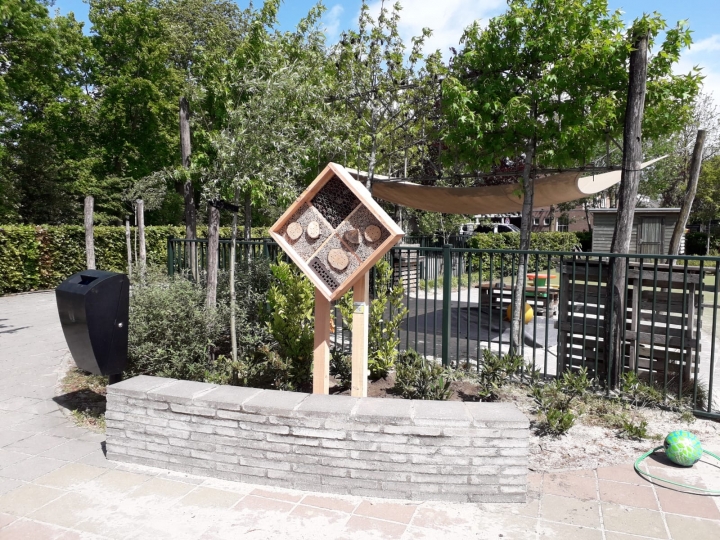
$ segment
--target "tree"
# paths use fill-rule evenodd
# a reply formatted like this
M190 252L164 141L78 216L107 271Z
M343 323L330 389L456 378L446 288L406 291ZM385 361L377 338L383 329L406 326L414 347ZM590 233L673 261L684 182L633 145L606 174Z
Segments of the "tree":
M534 167L584 166L608 137L617 137L622 133L628 81L627 65L634 40L627 39L620 12L609 13L606 0L510 0L507 13L490 21L484 30L476 23L465 32L463 39L464 48L454 60L445 89L445 108L451 122L445 139L454 151L454 158L463 161L470 170L489 170L510 159L522 173L520 179L523 198L521 250L529 249L533 195ZM684 75L673 75L672 69L681 48L689 43L689 31L681 22L677 27L667 30L665 40L648 64L648 88L643 128L651 136L673 133L686 118L698 90L700 78L696 70ZM513 314L515 347L519 345L521 304L523 300L525 263L522 259L518 266ZM651 48L657 34L667 26L658 14L643 20L649 29Z
M715 156L704 163L701 170L697 193L694 201L693 216L700 222L706 224L707 234L707 242L706 255L710 255L711 222L720 218L720 156Z

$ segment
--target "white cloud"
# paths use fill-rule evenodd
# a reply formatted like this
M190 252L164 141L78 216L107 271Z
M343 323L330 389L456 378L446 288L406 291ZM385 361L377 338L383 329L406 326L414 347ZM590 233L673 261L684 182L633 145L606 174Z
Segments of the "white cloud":
M704 76L703 85L704 92L713 95L715 102L720 104L720 60L716 52L720 50L720 34L716 34L697 42L693 44L689 49L685 49L682 53L681 59L676 68L676 73L688 73L695 66L702 68L700 74Z
M716 34L691 45L690 52L694 53L701 52L705 52L720 51L720 34Z
M403 8L400 14L399 30L402 38L409 45L412 37L421 35L422 28L429 27L433 32L432 36L426 41L425 52L431 52L439 49L446 59L450 54L449 47L457 48L464 29L478 19L487 19L504 11L507 5L506 0L400 0ZM380 10L381 1L377 0L369 4L372 13L376 16ZM391 8L395 0L385 0L385 7Z
M338 37L341 21L341 17L344 11L343 5L337 4L326 11L322 19L321 24L324 32L327 38L327 43L331 43Z

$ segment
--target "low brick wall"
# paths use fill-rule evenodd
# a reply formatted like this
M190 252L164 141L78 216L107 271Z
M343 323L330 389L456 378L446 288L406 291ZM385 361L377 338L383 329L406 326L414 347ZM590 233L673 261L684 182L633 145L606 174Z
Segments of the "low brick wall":
M107 387L107 457L112 460L135 463L223 479L315 491L390 498L476 502L524 502L526 494L528 439L528 420L513 404L449 402L331 396L225 386L144 376L140 376Z

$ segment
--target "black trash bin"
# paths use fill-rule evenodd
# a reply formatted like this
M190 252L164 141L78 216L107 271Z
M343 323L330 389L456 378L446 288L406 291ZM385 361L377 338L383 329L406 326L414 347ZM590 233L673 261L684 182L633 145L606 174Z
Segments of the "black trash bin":
M121 373L127 365L128 346L129 278L124 274L94 270L86 270L73 275L61 283L56 289L56 299L62 328L69 348L78 368L99 375L116 375Z

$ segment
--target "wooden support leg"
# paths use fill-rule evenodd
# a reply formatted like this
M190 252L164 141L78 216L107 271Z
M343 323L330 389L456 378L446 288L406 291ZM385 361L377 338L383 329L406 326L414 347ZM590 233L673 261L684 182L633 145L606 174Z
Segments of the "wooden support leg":
M351 396L356 397L367 397L368 365L368 334L369 312L369 271L364 276L360 277L353 286L354 308L352 331L352 373Z
M315 322L313 376L313 394L329 394L329 377L330 355L329 343L330 339L330 318L331 304L316 287L315 292Z

